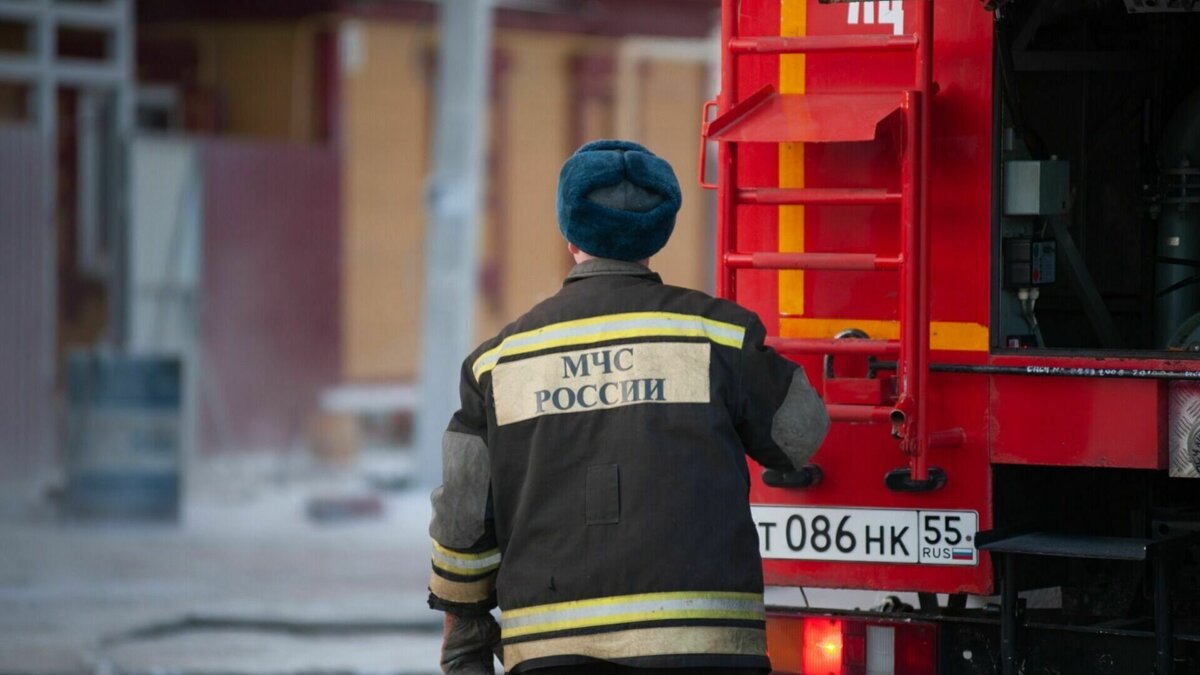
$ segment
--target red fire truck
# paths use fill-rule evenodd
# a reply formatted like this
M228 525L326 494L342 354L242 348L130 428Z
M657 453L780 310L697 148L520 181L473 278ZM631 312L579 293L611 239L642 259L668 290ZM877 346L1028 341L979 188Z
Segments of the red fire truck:
M909 0L902 1L723 0L721 93L704 110L701 182L717 190L717 292L759 312L777 349L803 364L836 423L812 464L792 473L756 476L751 495L768 585L916 591L920 602L860 611L770 607L768 648L777 671L811 673L1200 673L1200 421L1200 8L1195 0Z

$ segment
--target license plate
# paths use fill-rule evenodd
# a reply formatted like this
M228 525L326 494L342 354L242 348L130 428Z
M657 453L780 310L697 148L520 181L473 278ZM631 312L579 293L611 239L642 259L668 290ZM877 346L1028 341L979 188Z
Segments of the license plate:
M978 555L974 546L978 525L978 514L974 511L903 510L856 508L830 508L752 505L751 510L758 532L761 556L765 559L777 559L971 566L978 564Z

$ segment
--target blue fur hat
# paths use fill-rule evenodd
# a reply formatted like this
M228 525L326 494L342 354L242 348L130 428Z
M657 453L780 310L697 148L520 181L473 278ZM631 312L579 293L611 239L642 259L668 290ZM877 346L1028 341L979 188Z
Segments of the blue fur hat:
M650 257L665 246L673 230L676 214L681 204L680 187L671 166L642 145L622 140L599 140L585 144L566 161L560 172L557 200L557 215L561 232L567 240L592 256L628 261L640 261Z

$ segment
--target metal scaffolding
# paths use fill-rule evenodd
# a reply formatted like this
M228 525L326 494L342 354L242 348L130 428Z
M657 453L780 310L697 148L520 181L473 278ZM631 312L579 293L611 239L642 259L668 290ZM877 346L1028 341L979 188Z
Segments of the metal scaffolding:
M91 121L99 99L110 100L112 113L109 128L97 131L113 139L114 152L106 160L106 165L99 169L87 145L81 147L80 178L81 213L79 253L83 266L106 276L113 309L109 341L119 345L124 332L122 261L124 254L126 151L134 126L135 77L134 72L134 0L106 0L98 3L61 0L0 0L0 20L24 26L29 37L25 53L0 53L0 83L14 83L30 87L28 118L39 129L44 157L41 167L42 199L48 227L53 234L57 213L58 90L64 88L79 91L81 116ZM63 29L87 31L101 35L106 49L103 58L91 59L61 56L58 41ZM106 220L110 225L110 250L99 253L98 220L88 211L102 195L107 195ZM53 306L55 302L54 264L50 264L49 296L43 300Z

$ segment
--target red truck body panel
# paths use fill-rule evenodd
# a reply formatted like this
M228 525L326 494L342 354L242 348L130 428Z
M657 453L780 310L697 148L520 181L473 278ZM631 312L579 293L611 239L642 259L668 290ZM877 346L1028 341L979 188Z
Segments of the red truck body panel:
M1096 370L1195 370L1195 361L1156 358L998 353L989 334L992 290L993 108L993 17L975 2L935 2L933 40L933 76L937 91L932 103L929 174L930 363L1009 368L1012 373L931 372L923 397L930 431L962 429L964 444L930 449L928 463L943 469L948 479L940 490L907 493L888 490L882 477L907 462L887 424L836 423L814 461L824 473L821 484L805 489L772 488L755 479L751 492L752 504L833 508L975 511L980 531L992 527L992 465L1001 464L1166 469L1165 434L1168 386L1164 380L1100 377ZM746 54L726 58L722 68L734 68L732 106L764 93L766 85L783 95L813 95L814 103L771 101L750 132L778 141L788 124L813 116L812 124L856 129L880 116L879 94L913 87L912 54L881 50L873 53ZM878 340L899 337L898 275L884 271L742 269L736 272L734 299L758 312L771 335L786 338L829 338L848 328L859 328ZM747 188L898 188L901 129L893 114L878 124L875 139L867 142L748 142L745 128L720 139L738 141L736 186ZM732 250L747 252L831 252L891 254L900 246L899 214L895 204L786 206L739 204ZM991 559L980 551L974 565L957 565L765 559L767 584L988 594L994 592ZM917 2L823 4L816 0L743 0L736 5L735 37L913 34ZM795 357L830 403L859 403L875 395L876 386L843 377L863 373L863 356L839 357L835 371L843 379L826 388L822 355ZM845 119L832 119L829 109L830 95L873 94L872 105L846 105ZM818 128L805 137L826 140Z

